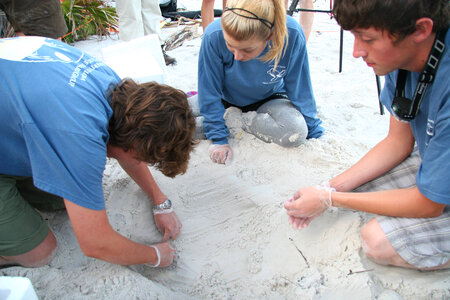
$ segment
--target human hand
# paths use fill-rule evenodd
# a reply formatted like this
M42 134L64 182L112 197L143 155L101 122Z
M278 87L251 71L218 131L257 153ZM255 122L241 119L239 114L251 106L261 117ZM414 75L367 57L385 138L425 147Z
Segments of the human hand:
M289 224L291 224L293 229L297 229L300 230L308 226L312 221L312 220L316 218L316 216L310 217L301 218L303 217L297 217L289 216Z
M160 268L169 266L172 264L175 257L175 249L174 249L166 242L162 243L149 246L151 247L155 250L157 258L157 260L155 264L148 263L144 264L151 267L160 267Z
M232 151L229 145L228 144L222 145L216 144L214 144L210 146L209 151L209 155L212 161L216 163L224 164L228 165L231 161L232 155Z
M154 217L156 225L158 229L163 235L163 242L166 242L169 238L176 239L180 232L182 225L179 219L175 213L172 209L168 210L164 210L159 212L154 212Z
M315 217L321 214L332 205L331 198L331 193L335 189L319 186L310 186L299 190L295 193L293 198L289 199L285 202L284 206L287 211L288 215L293 217L308 218Z

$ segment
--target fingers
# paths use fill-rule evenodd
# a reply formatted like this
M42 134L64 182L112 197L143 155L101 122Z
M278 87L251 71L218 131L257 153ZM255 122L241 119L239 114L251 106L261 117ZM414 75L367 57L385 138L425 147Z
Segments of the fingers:
M171 235L170 229L164 229L166 230L162 231L163 235L164 233L162 241L165 242L167 242Z
M179 219L175 213L176 212L170 212L172 213L165 214L161 214L155 215L155 221L157 225L158 230L163 234L163 238L162 240L163 242L167 242L170 238L175 239L177 238L180 233L180 232L182 225Z
M222 145L214 144L210 146L209 153L211 160L216 163L225 164L229 164L231 161L232 153L231 149L228 144L224 145Z
M175 249L174 249L167 243L162 243L160 244L156 244L155 247L157 247L159 251L160 257L160 263L157 267L165 267L169 266L173 263L176 253Z

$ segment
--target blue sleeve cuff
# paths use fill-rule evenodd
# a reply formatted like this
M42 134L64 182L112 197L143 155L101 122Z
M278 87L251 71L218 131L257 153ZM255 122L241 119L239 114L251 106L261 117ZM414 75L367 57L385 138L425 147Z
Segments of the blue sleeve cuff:
M312 129L314 130L308 132L307 139L313 138L317 138L321 137L324 133L325 131L323 127L319 125Z
M212 140L213 144L224 145L228 144L228 140L226 137L222 139L214 139Z

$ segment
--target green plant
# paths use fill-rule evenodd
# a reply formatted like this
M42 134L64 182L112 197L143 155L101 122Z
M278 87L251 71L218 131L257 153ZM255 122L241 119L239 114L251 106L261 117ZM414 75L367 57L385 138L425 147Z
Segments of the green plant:
M71 43L79 40L83 40L92 35L96 35L100 36L109 35L110 30L117 30L118 26L118 19L116 11L114 7L110 7L106 5L105 1L99 0L62 0L61 6L69 32L63 38L64 42Z

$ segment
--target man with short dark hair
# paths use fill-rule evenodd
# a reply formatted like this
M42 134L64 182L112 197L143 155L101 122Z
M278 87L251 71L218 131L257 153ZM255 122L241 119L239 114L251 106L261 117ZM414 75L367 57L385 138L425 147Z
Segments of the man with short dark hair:
M344 29L352 32L355 37L353 56L362 58L377 75L386 75L385 85L381 95L381 100L391 113L389 134L351 168L319 186L302 188L295 193L294 197L285 203L290 222L294 228L303 228L330 206L349 208L381 215L369 221L362 229L363 248L368 257L381 264L393 265L424 270L446 268L450 267L450 164L450 58L449 51L450 39L448 31L450 9L448 0L395 0L391 1L377 0L336 0L333 9L334 17Z
M137 84L130 79L120 81L115 72L103 63L74 48L56 40L39 37L0 39L0 159L0 265L17 264L27 267L45 266L57 246L55 237L35 208L42 210L66 209L81 250L88 256L123 265L144 264L161 267L172 264L175 252L168 243L169 238L175 239L180 232L181 224L172 207L171 202L161 190L150 173L147 163L154 166L167 176L173 177L186 171L190 154L194 144L195 121L189 107L185 93L169 86L152 83ZM163 235L162 242L151 246L135 242L117 233L108 222L102 188L102 178L107 157L115 158L121 166L142 189L153 203L153 210L156 226Z

